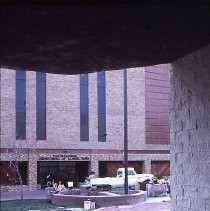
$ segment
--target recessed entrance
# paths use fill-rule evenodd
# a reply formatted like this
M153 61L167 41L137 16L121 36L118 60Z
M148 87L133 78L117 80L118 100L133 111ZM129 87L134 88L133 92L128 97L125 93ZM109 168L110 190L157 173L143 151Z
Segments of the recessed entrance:
M48 180L53 180L57 182L61 180L66 186L68 181L72 181L74 182L74 186L77 186L79 182L83 182L88 175L88 171L90 163L89 161L39 161L37 164L37 179L38 184L41 184L41 187L45 187L47 183Z

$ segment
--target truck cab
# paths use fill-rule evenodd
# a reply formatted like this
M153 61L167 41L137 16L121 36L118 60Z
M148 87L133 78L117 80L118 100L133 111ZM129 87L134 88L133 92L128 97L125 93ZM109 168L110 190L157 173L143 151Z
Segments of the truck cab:
M125 177L125 168L120 168L117 170L116 177L110 177L96 178L92 178L87 181L85 185L85 187L95 188L103 190L107 189L109 190L113 188L120 188L124 187ZM154 176L155 175L149 174L137 174L133 167L129 167L127 168L128 172L128 186L130 187L134 187L138 184L142 183L146 183L150 181Z
M117 171L117 177L125 177L125 168L119 168ZM137 175L136 170L135 172L134 168L130 167L128 169L128 176L132 176Z

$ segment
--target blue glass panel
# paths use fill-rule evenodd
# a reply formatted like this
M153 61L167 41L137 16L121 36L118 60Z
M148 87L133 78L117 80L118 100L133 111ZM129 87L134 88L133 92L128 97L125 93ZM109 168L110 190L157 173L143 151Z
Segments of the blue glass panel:
M37 95L37 110L40 111L45 111L46 109L46 81L37 81L37 93L36 91Z
M88 74L81 74L80 77L80 84L84 84L84 85L88 86Z
M88 86L81 86L80 93L81 97L80 100L81 98L80 103L80 109L82 114L88 114Z
M99 116L101 114L106 114L106 98L105 87L98 87L98 112Z
M83 141L88 141L89 139L89 104L88 86L88 74L81 74L80 77L80 140Z
M46 73L42 72L37 72L36 75L36 104L37 108L36 117L37 121L36 132L37 140L46 140Z
M105 71L101 72L98 72L97 75L98 93L98 141L106 141L106 90Z
M16 139L26 139L26 72L21 70L16 70Z

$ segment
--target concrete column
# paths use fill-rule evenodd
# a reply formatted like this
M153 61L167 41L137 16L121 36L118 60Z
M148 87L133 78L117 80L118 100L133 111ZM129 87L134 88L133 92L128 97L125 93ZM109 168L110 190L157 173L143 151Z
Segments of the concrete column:
M98 177L99 175L99 169L98 158L97 160L94 156L91 158L90 171L94 171L95 172L95 176Z
M29 159L28 168L28 172L29 176L28 174L29 182L28 180L29 186L29 190L36 190L37 188L37 157L36 155L29 152Z
M151 159L150 158L146 158L148 159L144 160L143 167L143 173L151 173Z
M177 61L172 64L171 93L171 98L172 106L170 118L171 130L171 174L172 206L171 211L182 211L186 210L191 211L210 211L210 126L210 46L207 47L191 54Z

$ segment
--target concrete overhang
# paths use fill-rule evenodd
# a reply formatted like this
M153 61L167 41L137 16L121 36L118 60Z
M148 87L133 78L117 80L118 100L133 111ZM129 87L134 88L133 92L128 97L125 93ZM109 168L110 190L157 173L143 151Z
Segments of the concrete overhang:
M205 46L210 43L210 5L203 3L196 4L160 3L156 4L148 3L122 3L118 4L110 3L77 3L71 3L25 3L6 3L2 5L1 10L1 67L16 69L36 70L56 73L73 74L84 72L91 72L103 70L122 69L122 68L152 65L163 63L170 63L183 56L189 53Z

